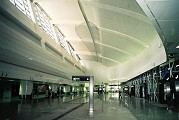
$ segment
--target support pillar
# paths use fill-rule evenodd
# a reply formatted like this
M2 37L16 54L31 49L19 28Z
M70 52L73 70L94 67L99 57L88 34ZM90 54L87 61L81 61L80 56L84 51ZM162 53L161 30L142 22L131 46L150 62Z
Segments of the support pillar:
M92 112L93 112L94 108L94 93L93 95L94 88L93 90L94 82L94 76L90 76L90 83L89 88L90 92L89 105L89 111Z
M23 99L24 97L26 100L27 96L30 96L32 92L33 88L33 82L31 81L21 81L20 84L20 88L19 95L21 95Z

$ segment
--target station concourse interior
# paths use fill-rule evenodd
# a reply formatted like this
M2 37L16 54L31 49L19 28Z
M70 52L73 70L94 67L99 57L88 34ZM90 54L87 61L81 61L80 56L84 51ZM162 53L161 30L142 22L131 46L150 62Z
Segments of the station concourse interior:
M179 120L179 39L179 1L175 0L0 0L0 120L56 120L60 119L65 120L110 120Z

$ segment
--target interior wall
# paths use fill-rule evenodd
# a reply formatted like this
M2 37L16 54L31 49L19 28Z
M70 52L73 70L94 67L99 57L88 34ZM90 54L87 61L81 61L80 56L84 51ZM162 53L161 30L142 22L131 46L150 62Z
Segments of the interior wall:
M0 6L0 34L0 69L1 77L6 77L19 79L28 80L42 81L56 83L71 83L70 79L73 74L83 74L82 68L79 62L78 62L70 55L58 44L52 39L42 30L40 29L38 25L34 23L11 3L8 1L2 0ZM53 46L50 51L48 46Z
M86 67L88 71L87 71L86 75L93 76L94 76L94 82L97 83L107 82L109 79L109 68L105 66L98 62L92 61L83 61L84 66Z
M110 79L114 79L122 81L125 81L130 79L147 71L165 62L166 62L167 58L166 57L166 53L164 48L160 41L160 39L157 39L150 48L145 50L144 52L139 55L134 57L134 58L127 62L123 64L121 64L115 67L111 68L110 73Z

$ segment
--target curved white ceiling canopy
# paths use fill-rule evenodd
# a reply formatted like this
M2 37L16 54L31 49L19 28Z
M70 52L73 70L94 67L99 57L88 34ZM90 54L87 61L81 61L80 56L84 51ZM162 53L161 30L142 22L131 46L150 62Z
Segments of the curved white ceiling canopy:
M99 71L89 70L93 67L88 67L91 65L96 68L96 64L103 65L105 69L101 68L101 72L105 72L103 77L102 75L100 81L104 81L105 75L108 80L113 78L113 80L116 75L116 79L125 78L130 78L129 76L134 73L125 74L125 76L117 75L119 72L114 72L114 70L119 70L120 67L125 68L130 68L129 64L132 65L132 60L135 60L135 64L140 64L143 58L142 66L148 65L149 59L153 60L152 63L155 63L159 58L155 59L157 54L161 54L161 53L157 53L158 51L162 52L161 59L162 58L161 62L164 62L165 56L165 50L158 44L162 44L159 36L156 30L153 25L139 5L135 0L47 0L36 0L41 6L49 15L52 19L51 22L57 26L62 32L65 36L65 38L73 47L75 52L81 59L81 60L90 72L91 75ZM145 51L150 57L146 59ZM149 52L153 52L156 54L154 56ZM137 58L141 59L137 63ZM146 67L147 70L152 67ZM145 71L145 70L141 68L138 69ZM96 77L100 79L100 76ZM96 61L93 66L94 61ZM157 62L158 65L160 62ZM135 73L136 75L139 73ZM100 70L100 68L97 69Z

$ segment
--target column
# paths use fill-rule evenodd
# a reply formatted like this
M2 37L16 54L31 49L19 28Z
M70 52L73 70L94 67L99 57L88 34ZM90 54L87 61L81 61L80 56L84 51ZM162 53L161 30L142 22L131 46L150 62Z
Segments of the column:
M27 81L22 81L20 82L20 86L19 95L21 95L23 99L24 97L26 100L27 96L30 96L32 92L33 88L33 83L34 82L30 81L25 80Z
M89 111L92 112L93 112L94 108L94 94L93 96L94 87L93 89L94 83L94 76L90 76L90 82L89 89L90 93L89 104Z

